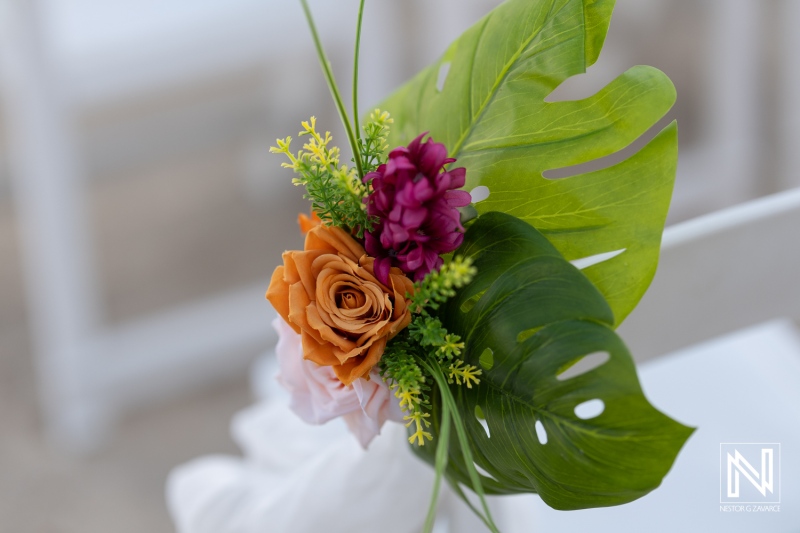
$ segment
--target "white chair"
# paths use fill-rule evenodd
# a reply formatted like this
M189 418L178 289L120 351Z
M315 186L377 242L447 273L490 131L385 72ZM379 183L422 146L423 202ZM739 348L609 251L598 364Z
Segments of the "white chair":
M86 109L226 75L248 68L264 71L265 97L276 82L266 76L268 64L290 62L299 53L311 72L316 72L315 60L297 2L247 0L116 1L84 0L1 0L0 5L0 88L8 130L9 154L17 212L23 232L23 251L39 391L46 431L52 441L71 451L88 451L100 445L117 415L134 406L161 399L200 384L243 371L252 354L271 341L270 314L263 300L263 283L112 328L103 323L85 201L86 163L75 120ZM355 11L338 9L330 3L315 3L319 16L326 19L324 33L334 53L343 46L337 27ZM326 97L323 84L311 89L295 88L293 94L302 98ZM195 130L215 131L215 120L224 110L211 111L203 129L190 124L188 136ZM286 42L301 43L300 50L286 48Z

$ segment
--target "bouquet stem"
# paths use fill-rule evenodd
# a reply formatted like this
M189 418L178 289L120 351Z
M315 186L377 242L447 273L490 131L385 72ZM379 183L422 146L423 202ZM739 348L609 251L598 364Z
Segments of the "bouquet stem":
M365 0L361 0L358 13L357 26L354 55L353 82L352 92L353 96L353 114L354 128L357 144L360 148L361 132L359 124L358 97L358 83L359 67L360 45L362 29L363 15ZM354 154L355 158L361 158L361 151ZM363 175L359 177L363 178Z
M430 502L428 512L422 533L431 533L433 529L437 508L438 499L442 478L447 466L448 456L448 450L451 420L451 409L447 406L443 406L442 413L442 423L441 427L435 455L435 478Z
M450 417L452 416L454 424L466 467L472 483L472 489L478 495L484 513L479 512L469 501L456 483L452 483L458 490L456 491L470 507L482 520L493 533L500 533L492 518L479 475L475 466L463 420L460 415L453 396L442 370L437 361L430 362L420 359L421 364L425 367L436 382L441 395L443 419L439 439L447 432L449 438ZM439 464L440 448L447 447L447 443L440 440L437 446L436 455L436 478L437 488L440 478ZM442 470L446 469L446 458L445 456Z
M360 180L364 175L358 144L349 118L345 108L328 59L325 53L309 7L306 0L300 0L312 35L319 60L334 101L347 134Z

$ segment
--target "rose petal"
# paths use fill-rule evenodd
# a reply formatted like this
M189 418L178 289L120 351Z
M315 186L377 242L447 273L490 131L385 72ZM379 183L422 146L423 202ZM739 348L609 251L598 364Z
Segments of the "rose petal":
M382 426L388 420L402 423L404 414L400 408L397 399L377 372L373 371L369 376L370 380L358 379L353 384L353 388L358 398L361 407L360 411L356 410L345 415L344 418L350 430L356 437L362 447L366 449L370 443L380 432Z

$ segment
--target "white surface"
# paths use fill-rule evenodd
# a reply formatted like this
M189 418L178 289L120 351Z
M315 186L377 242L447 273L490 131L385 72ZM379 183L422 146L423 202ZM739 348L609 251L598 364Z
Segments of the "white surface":
M320 426L307 425L294 415L284 403L275 401L258 404L234 418L233 435L245 452L245 459L226 457L206 457L187 464L174 471L168 483L168 504L180 533L261 533L274 532L311 533L344 533L374 531L385 533L412 533L421 529L434 471L412 456L405 440L405 428L396 424L387 424L382 435L374 440L368 451L364 451L339 420Z
M500 503L514 518L502 533L629 533L717 533L796 533L800 527L800 424L800 336L791 323L778 320L682 351L640 366L640 375L643 387L652 403L675 419L698 428L685 446L660 488L641 499L621 507L565 512L548 509L537 496L517 496ZM782 444L781 509L780 513L726 513L720 511L720 491L719 450L721 442L777 442Z

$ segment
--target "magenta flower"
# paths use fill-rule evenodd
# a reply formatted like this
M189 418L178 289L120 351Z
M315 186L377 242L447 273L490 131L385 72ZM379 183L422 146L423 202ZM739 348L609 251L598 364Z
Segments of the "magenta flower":
M439 268L443 261L440 255L454 251L463 241L463 227L460 222L460 213L457 208L468 205L472 200L468 192L456 189L464 187L466 168L458 168L447 171L443 167L456 159L448 158L445 146L428 138L426 142L421 142L427 133L422 133L406 147L395 148L389 155L388 162L364 177L364 182L371 182L373 191L367 199L368 215L378 218L373 230L365 235L365 247L368 254L375 258L375 272L379 280L387 284L390 267L396 266L416 280L422 280L427 273Z

